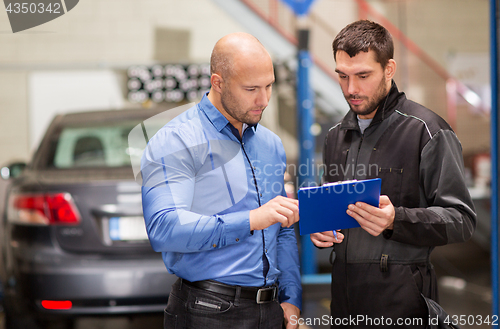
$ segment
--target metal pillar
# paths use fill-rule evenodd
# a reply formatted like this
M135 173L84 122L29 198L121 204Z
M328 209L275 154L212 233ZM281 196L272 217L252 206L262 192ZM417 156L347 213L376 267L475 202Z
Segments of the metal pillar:
M315 149L315 141L310 129L314 121L314 113L313 92L310 86L309 75L309 71L312 66L312 60L308 50L308 40L309 30L299 30L298 35L299 45L298 52L297 85L297 130L299 145L299 187L310 186L316 184L315 179L314 157ZM309 235L305 235L301 237L301 253L302 274L313 274L317 273L316 255L316 249L310 239Z
M499 122L498 109L498 97L499 93L498 76L498 0L490 0L490 34L491 80L491 93L492 97L491 116L491 166L492 170L491 185L491 270L492 292L492 315L498 317L500 312L499 307L499 248L498 237L499 233L498 228L498 208L499 200L498 189L499 185L498 176L499 166L498 153L499 139L498 126ZM498 328L498 324L493 326Z

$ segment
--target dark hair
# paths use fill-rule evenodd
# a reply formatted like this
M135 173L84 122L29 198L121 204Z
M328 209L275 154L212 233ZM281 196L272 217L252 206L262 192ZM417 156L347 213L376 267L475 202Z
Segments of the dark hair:
M337 51L341 50L344 51L352 58L360 52L367 52L371 50L375 52L375 59L384 69L390 59L393 59L394 53L394 46L392 37L386 28L374 22L367 20L359 20L344 27L337 35L332 43L334 58L336 60Z

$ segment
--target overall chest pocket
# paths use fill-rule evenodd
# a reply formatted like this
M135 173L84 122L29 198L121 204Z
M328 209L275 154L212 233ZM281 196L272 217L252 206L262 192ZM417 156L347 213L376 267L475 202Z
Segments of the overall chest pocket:
M401 200L402 181L403 173L403 168L379 168L378 173L378 177L382 179L381 194L383 195L387 195L395 207L400 206Z

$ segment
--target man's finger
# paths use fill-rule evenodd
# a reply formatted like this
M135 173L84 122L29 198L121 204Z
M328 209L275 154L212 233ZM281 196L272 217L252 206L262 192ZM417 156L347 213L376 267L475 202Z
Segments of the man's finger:
M388 196L384 195L381 195L380 198L380 202L379 200L380 205L386 205L391 204L391 202Z
M284 201L283 202L293 203L297 205L298 205L298 200L296 199L291 198L279 195L272 200L275 200L280 202Z
M381 219L385 217L385 215L384 211L376 207L371 206L367 204L361 204L361 206L357 205L360 203L356 203L356 205L349 205L349 210L354 213L358 214L358 215L366 220L374 223L378 225L382 224L381 223Z
M347 213L352 217L354 217L354 215L357 217L361 217L367 219L365 218L369 215L367 211L356 205L352 205L352 204L348 206L348 208Z
M299 220L298 212L297 212L285 207L280 207L282 208L279 208L278 212L286 217L286 222L282 222L282 227L289 227Z
M278 200L278 202L280 205L288 208L295 211L298 211L298 202L297 200L285 198ZM297 202L293 202L296 201L297 201Z
M287 219L293 216L294 216L294 211L290 209L289 208L284 206L278 205L278 207L276 209L277 212L282 215L286 217Z
M325 232L317 233L318 235L318 239L324 241L332 242L335 241L335 238L333 234L333 231L329 231Z
M326 242L315 240L314 241L311 237L311 239L313 243L314 244L318 247L329 247L333 246L334 243L332 242Z
M369 214L364 211L358 208L353 207L349 205L349 209L347 210L347 214L354 218L362 227L365 226L372 224L372 220L371 222L367 217L368 215Z
M360 224L361 228L368 232L370 234L374 236L376 236L380 235L380 234L383 229L383 227L381 226L376 222L371 221L361 216L357 213L349 210L347 210L347 213L352 217Z
M293 224L299 221L300 219L299 213L297 208L297 211L294 211L293 221L292 225Z
M374 207L365 203L359 202L355 204L356 207L366 212L366 214L360 214L364 217L370 220L374 221L378 221L377 218L386 218L387 214L385 208L390 205L392 205L388 197L384 196L381 196L379 207ZM369 215L373 216L369 219L368 217Z
M289 222L285 225L281 225L284 227L288 227L299 221L299 213L297 204L294 202L288 202L285 200L283 200L287 198L284 198L276 200L278 205L277 211L281 214L285 215L287 218L287 222Z
M283 228L288 222L288 218L284 215L281 214L277 212L275 216L276 220L280 223Z
M367 213L368 214L374 215L378 217L380 217L379 214L382 213L381 209L362 202L357 202L354 206L359 209ZM360 214L364 217L367 217L362 215L364 214Z

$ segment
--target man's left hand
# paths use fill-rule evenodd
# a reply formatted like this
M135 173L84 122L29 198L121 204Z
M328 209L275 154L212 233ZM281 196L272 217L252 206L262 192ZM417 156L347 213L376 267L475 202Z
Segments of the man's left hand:
M286 327L286 329L297 329L299 325L300 312L299 308L292 304L286 302L282 302L281 306L284 312L284 316Z
M393 225L395 216L395 210L393 205L388 197L382 194L378 208L362 202L358 202L354 205L350 204L346 213L355 219L365 231L374 236L379 236L385 229L393 229Z

